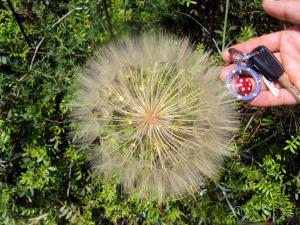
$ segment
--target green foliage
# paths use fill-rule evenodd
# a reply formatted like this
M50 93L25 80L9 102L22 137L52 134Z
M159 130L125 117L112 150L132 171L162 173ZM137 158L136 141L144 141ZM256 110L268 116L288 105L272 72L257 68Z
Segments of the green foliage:
M239 43L246 41L256 36L256 32L255 28L251 25L249 26L244 26L242 27L239 35L236 39L236 42Z
M286 140L287 146L284 147L284 150L288 150L294 154L298 154L297 151L298 149L299 151L300 145L300 130L299 130L296 135L297 136L291 135L291 140Z
M212 37L219 46L222 42L224 6L220 1L181 1L160 0L150 1L140 0L124 1L118 0L106 1L109 19L104 11L105 5L103 0L34 1L12 0L15 10L33 47L28 45L9 7L7 0L2 0L0 4L0 172L0 224L188 224L238 224L265 221L270 217L278 224L299 225L300 170L298 153L300 140L299 123L300 114L299 106L269 109L254 109L241 106L240 111L243 129L237 138L232 157L226 161L225 167L217 180L220 187L212 183L194 196L160 204L150 201L139 201L133 196L127 196L114 180L106 180L89 175L90 167L85 158L85 152L72 145L69 135L70 131L68 102L71 97L72 85L77 70L94 51L114 38L119 38L144 31L165 29L180 35L188 33L195 41L205 43L197 45L199 49L209 49L216 50ZM229 14L229 24L226 37L226 44L243 41L260 34L280 29L282 25L264 14L260 8L261 0L234 1L230 1ZM31 67L35 49L41 43ZM208 34L195 20L201 24L208 30Z
M193 5L197 4L197 1L189 0L182 0L177 2L181 3L179 4L186 5L188 8L191 4L195 4Z

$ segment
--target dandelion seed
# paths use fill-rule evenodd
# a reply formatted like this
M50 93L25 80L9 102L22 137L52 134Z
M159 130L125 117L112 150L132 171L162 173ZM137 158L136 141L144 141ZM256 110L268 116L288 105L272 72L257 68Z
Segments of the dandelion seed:
M87 65L80 76L79 83L78 99L74 100L73 109L73 116L79 123L76 133L79 143L88 147L90 157L95 173L103 174L107 176L117 175L128 193L137 193L141 198L153 197L162 201L167 197L178 197L199 191L209 178L213 178L221 166L224 157L229 154L228 147L234 133L238 129L238 124L234 110L235 106L234 101L223 86L216 78L219 69L211 63L208 55L202 52L193 51L187 39L180 39L167 35L144 35L138 39L127 39L123 45L112 44L102 53L98 53ZM92 144L97 137L101 140L99 144Z

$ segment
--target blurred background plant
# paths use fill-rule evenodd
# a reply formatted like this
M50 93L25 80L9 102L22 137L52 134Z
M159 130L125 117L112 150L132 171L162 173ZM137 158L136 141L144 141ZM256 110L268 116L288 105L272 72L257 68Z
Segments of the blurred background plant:
M300 223L299 200L300 191L299 154L300 131L299 106L281 107L264 109L242 106L238 109L242 117L243 128L236 140L233 156L226 161L225 169L220 174L217 182L213 182L195 196L160 204L150 201L142 201L123 195L121 188L112 181L104 181L100 178L93 177L89 172L90 165L85 161L85 152L78 151L70 142L68 135L70 128L68 120L71 84L78 69L94 51L114 39L151 30L153 31L166 30L179 36L190 36L195 42L200 50L211 50L213 57L221 63L219 52L223 47L246 40L252 37L281 29L287 25L265 15L261 8L261 0L228 1L153 0L64 0L53 1L45 0L1 0L0 5L0 224L13 224L249 224L270 220L278 224L286 224L295 225ZM226 8L228 15L225 21Z

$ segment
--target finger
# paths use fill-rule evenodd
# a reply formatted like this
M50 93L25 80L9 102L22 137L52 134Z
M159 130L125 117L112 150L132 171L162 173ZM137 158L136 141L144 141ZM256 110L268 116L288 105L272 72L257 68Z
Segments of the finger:
M300 26L295 26L297 27L292 27L286 30L285 31L284 35L282 35L281 39L281 43L284 44L284 48L281 49L282 61L284 65L284 68L292 84L294 84L300 91L300 37Z
M288 21L295 24L300 24L300 15L299 11L300 7L300 1L298 0L288 0L280 1L268 0L264 0L263 4L263 8L266 12L268 14L279 19Z
M221 75L221 79L224 81L225 81L227 76L231 69L232 70L234 68L234 64L231 64L223 68L220 75ZM275 52L277 53L274 53L275 57L279 60L280 63L282 63L282 60L279 52Z
M277 52L279 50L280 38L282 31L278 31L280 32L276 32L269 34L264 35L247 41L233 46L232 47L247 53L251 52L254 48L261 45L265 45L268 48L273 52ZM223 59L228 62L232 61L232 58L228 51L228 49L226 49L222 54Z
M226 79L226 78L228 74L235 66L234 64L231 64L223 68L220 75L221 78L225 83Z
M248 103L251 105L254 106L263 107L267 107L283 105L290 105L297 104L297 102L295 98L285 89L280 89L280 93L278 97L276 97L269 91L261 91L258 96Z

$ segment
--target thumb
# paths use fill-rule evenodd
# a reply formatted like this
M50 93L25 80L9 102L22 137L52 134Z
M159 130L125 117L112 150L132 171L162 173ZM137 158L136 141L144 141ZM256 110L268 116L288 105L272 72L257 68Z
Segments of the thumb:
M263 8L266 12L268 14L279 19L288 21L295 24L300 24L300 1L298 0L264 0L263 3Z

